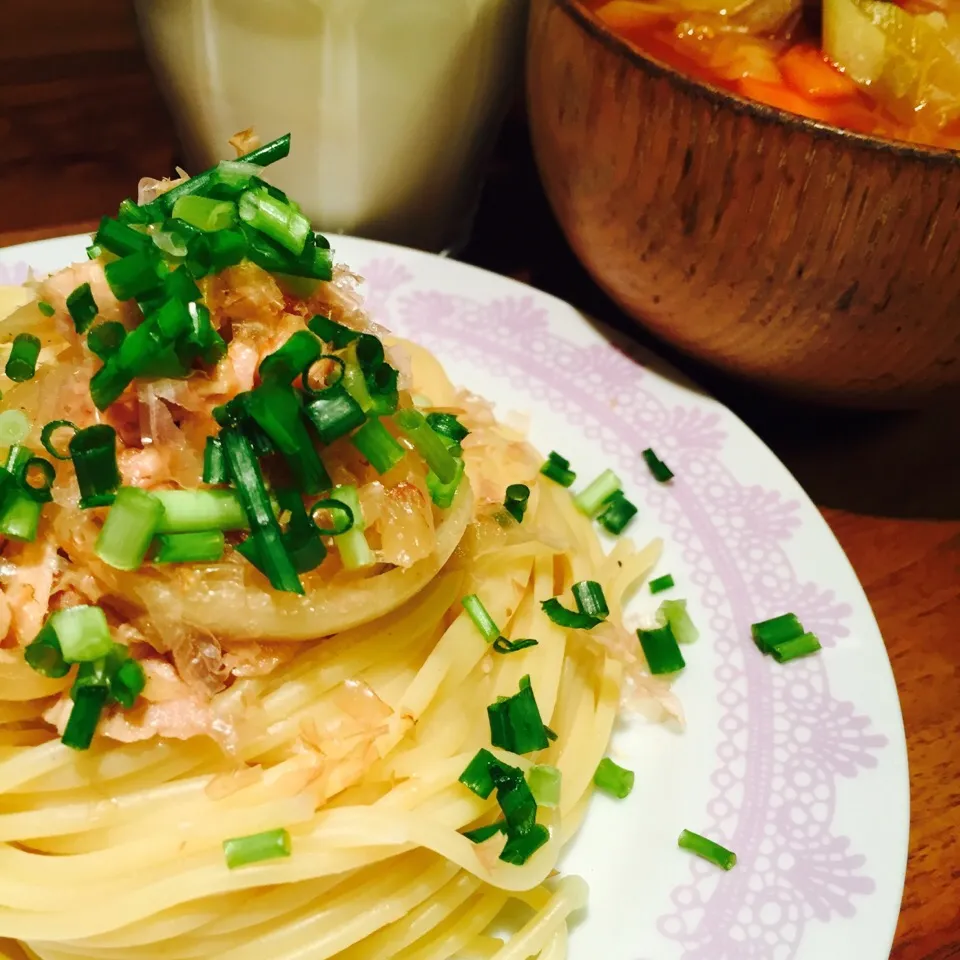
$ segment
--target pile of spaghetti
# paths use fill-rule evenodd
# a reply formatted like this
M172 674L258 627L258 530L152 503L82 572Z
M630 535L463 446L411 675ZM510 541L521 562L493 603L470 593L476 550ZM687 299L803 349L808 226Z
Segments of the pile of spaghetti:
M594 525L620 530L636 510L607 478L575 503L562 457L543 462L520 434L497 422L485 402L453 388L432 356L376 327L362 311L354 276L332 264L329 248L292 201L259 175L290 149L284 138L192 178L148 183L99 227L86 261L30 286L0 326L6 352L0 427L0 939L5 956L42 958L282 960L566 956L567 918L586 903L584 882L553 869L586 811L625 689L648 695L654 687L637 640L621 626L621 598L654 565L659 544L637 551L625 537L605 556Z

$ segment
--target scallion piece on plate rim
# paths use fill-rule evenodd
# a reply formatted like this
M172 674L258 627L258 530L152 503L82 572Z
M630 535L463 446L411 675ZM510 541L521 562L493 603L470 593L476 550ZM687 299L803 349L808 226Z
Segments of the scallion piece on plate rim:
M681 849L685 849L710 862L726 871L730 870L736 865L737 859L736 854L717 843L691 831L684 829L678 839L678 845Z
M596 478L579 494L574 497L574 504L580 512L591 518L598 514L607 500L622 488L622 484L619 477L611 470L607 468Z
M641 454L649 470L657 482L664 483L673 479L674 475L670 469L657 455L652 449L646 448Z
M570 461L553 451L551 451L548 458L540 468L540 473L564 487L570 487L576 479L576 473L569 469Z
M598 788L609 794L620 799L626 798L633 790L635 779L635 775L633 771L620 766L607 756L600 761L594 775L593 782Z

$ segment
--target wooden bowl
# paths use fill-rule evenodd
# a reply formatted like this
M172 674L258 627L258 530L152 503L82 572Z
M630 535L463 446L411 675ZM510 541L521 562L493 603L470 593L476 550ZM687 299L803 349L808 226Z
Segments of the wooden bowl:
M685 351L729 371L792 394L854 405L907 407L960 389L960 155L907 146L847 132L752 102L692 80L634 50L573 0L533 0L528 38L527 95L534 150L549 200L573 249L600 286L637 321Z

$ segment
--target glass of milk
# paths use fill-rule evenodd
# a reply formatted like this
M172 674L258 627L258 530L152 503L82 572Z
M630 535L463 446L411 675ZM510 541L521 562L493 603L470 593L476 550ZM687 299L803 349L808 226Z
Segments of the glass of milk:
M269 178L299 202L318 230L355 234L435 251L454 248L465 241L480 186L481 170L517 82L523 47L527 0L137 0L137 9L147 48L175 117L190 160L199 169L236 154L227 142L234 133L253 126L264 143L289 131L294 136L291 156L270 170Z

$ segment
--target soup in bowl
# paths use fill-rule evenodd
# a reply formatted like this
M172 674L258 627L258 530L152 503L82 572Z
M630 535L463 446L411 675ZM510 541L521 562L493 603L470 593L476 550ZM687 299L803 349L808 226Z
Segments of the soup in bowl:
M533 145L547 195L571 245L594 279L632 317L693 356L791 393L856 405L911 406L960 388L960 10L939 0L815 0L533 0L528 43L527 90Z

